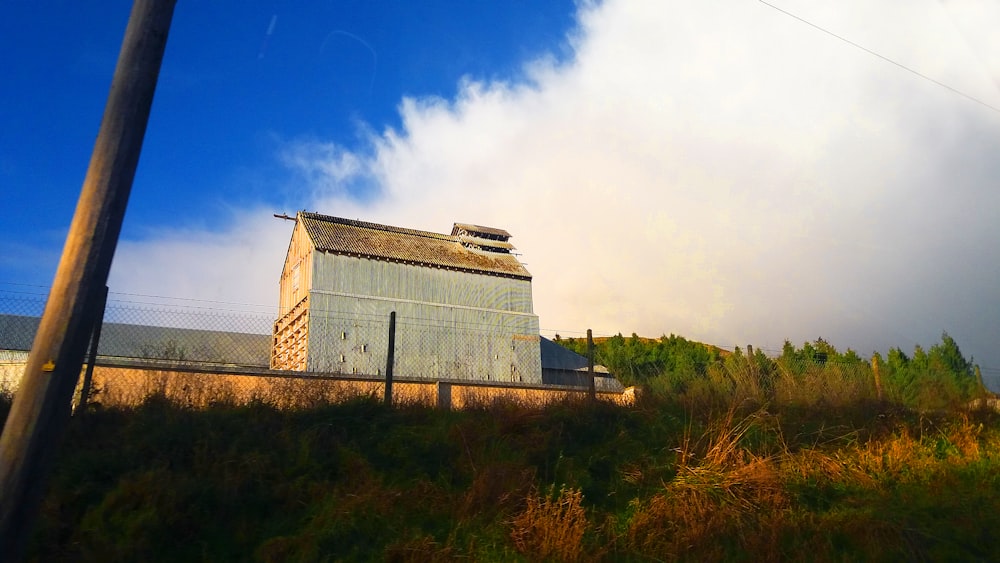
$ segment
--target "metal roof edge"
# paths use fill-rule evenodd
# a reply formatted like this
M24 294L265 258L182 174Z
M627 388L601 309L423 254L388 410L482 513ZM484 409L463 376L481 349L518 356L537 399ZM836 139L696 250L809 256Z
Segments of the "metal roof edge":
M388 258L387 257L371 254L352 252L348 252L316 248L319 252L336 255L368 259L392 263L406 264L439 269L486 275L528 281L530 281L534 278L530 274L526 276L512 273L507 273L491 270L459 267L433 263L425 261Z
M457 238L450 235L426 231L364 221L358 220L354 220L305 211L298 212L303 218L346 225L361 228L365 228L423 237L451 241L457 241Z

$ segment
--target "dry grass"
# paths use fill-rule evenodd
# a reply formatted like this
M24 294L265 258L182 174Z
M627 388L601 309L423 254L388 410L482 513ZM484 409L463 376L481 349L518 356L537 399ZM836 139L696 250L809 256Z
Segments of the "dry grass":
M938 495L948 495L946 488L924 485L929 475L946 475L957 484L963 483L960 469L997 456L1000 439L966 414L933 421L924 417L916 421L916 431L903 419L893 433L860 439L857 431L842 427L840 436L818 443L787 442L773 416L763 407L744 414L734 405L720 416L711 417L700 432L689 426L677 448L677 474L651 496L632 500L624 532L613 539L620 550L659 560L729 560L736 554L753 554L752 559L771 560L832 557L838 549L865 558L895 554L904 557L922 557L931 552L952 553L948 544L931 525L906 523L913 518L935 517L934 509L926 516L915 517L903 509L881 514L873 507L890 501L901 486L911 494L927 495L915 504L934 503ZM643 477L627 466L621 478L634 481Z
M676 451L678 455L677 476L646 502L634 501L626 535L627 544L645 556L670 559L698 558L721 559L728 549L721 537L733 540L744 546L762 532L761 522L769 513L782 510L790 504L785 492L777 456L753 451L744 444L749 433L770 426L769 415L762 409L741 417L733 405L723 416L711 423L701 436L694 440L689 427Z
M541 495L535 490L526 497L524 510L515 516L511 522L511 538L519 552L534 560L579 561L583 554L583 538L589 526L585 510L582 505L583 495L579 489L563 487L555 494L553 489L546 495Z
M230 409L206 398L233 393L236 382L220 376L146 378L151 392L172 398L81 420L89 440L109 436L78 459L79 469L62 477L62 497L49 505L50 530L62 530L58 548L49 549L51 531L36 552L49 555L118 536L134 527L149 553L166 552L158 542L183 522L195 537L224 519L246 519L238 531L215 531L235 547L213 552L218 560L355 560L440 561L457 559L555 561L602 560L1000 560L1000 548L991 542L1000 514L1000 416L984 411L917 412L887 401L876 401L864 370L812 369L762 371L738 356L716 367L678 396L645 395L629 408L559 396L543 408L526 396L488 393L452 394L464 405L464 412L439 412L422 399L388 408L380 403L381 389L376 383L365 393L369 400L296 413L295 408L329 405L351 395L337 395L327 381L255 378L257 404ZM117 476L92 486L91 501L77 495L82 481L103 473ZM128 459L108 471L108 443ZM103 527L91 537L78 532L89 510L88 525ZM189 408L202 402L209 401L205 413ZM137 502L113 502L120 494ZM77 501L76 513L64 508Z
M880 439L873 439L858 445L846 455L859 471L876 478L900 479L908 476L925 474L943 466L956 467L983 460L995 459L1000 451L1000 436L995 433L984 434L985 424L973 420L968 413L959 412L952 419L936 420L925 417L920 418L916 429L903 426L891 435Z
M786 363L780 360L776 362L777 372L773 380L773 400L785 404L793 404L809 408L840 407L855 404L862 401L872 401L876 399L874 376L867 365L848 365L828 364L823 366L811 365L802 370L796 370Z

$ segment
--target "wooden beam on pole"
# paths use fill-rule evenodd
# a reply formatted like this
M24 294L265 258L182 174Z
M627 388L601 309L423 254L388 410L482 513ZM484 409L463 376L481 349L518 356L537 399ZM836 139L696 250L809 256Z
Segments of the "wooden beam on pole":
M69 232L29 358L0 440L0 561L17 561L22 557L25 544L31 532L59 441L69 420L72 395L78 381L86 348L94 325L94 304L105 287L136 170L176 0L135 0L126 30L100 128Z
M97 301L94 302L93 325L87 362L87 366L85 370L76 412L79 415L85 415L92 385L93 372L95 367L102 329L108 294L108 287L104 286Z

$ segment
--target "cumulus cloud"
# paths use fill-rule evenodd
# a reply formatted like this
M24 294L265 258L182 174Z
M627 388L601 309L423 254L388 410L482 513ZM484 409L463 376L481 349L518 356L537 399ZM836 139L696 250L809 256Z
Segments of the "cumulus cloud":
M355 148L314 140L292 142L279 157L310 189L299 207L334 215L442 232L457 220L507 228L534 278L535 307L543 327L567 335L590 327L599 333L677 334L726 346L750 343L776 350L787 337L796 343L820 337L861 352L936 341L945 329L986 365L1000 366L1000 356L992 349L998 337L1000 238L1000 114L759 3L714 2L665 4L657 1L611 0L580 5L577 28L568 39L574 55L561 63L543 55L525 63L524 79L513 83L463 79L456 99L405 99L400 102L401 127L367 134ZM955 3L859 2L852 6L786 2L782 7L993 105L1000 107L999 62L981 49L992 40L980 25L983 13ZM202 239L190 232L125 245L115 263L119 284L201 296L239 286L242 300L277 301L276 282L289 228L248 214L227 232ZM181 252L192 257L192 268L138 276L133 265ZM264 260L275 266L260 276Z
M278 284L291 231L292 222L276 221L269 210L260 208L235 213L226 220L230 227L217 232L193 229L170 229L152 230L143 240L123 240L118 244L109 282L115 292L205 300L236 305L240 304L257 305L270 304L277 310Z

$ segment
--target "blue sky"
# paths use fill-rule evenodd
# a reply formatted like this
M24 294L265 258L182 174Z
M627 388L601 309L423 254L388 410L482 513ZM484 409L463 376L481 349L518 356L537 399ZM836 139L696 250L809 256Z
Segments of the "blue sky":
M728 0L688 3L642 0L590 2L379 2L241 3L180 1L177 9L111 283L112 291L273 305L290 226L270 214L303 209L440 232L458 220L507 228L534 278L535 309L546 332L678 334L728 347L750 343L771 350L819 337L866 354L893 346L931 345L947 330L980 364L1000 370L1000 101L1000 7L970 0L852 0L831 4L786 0L775 5L926 76L911 73L759 2ZM46 285L51 279L92 148L129 9L129 3L11 2L4 3L0 37L5 74L0 93L0 282ZM969 100L927 77L979 100Z
M285 141L308 138L351 144L358 141L359 128L399 126L397 107L404 95L453 97L461 77L505 78L518 75L523 59L544 49L557 54L576 13L572 2L448 2L359 1L303 3L251 2L181 2L176 11L150 123L123 234L126 239L142 238L158 226L197 226L218 230L228 219L228 208L271 203L276 210L297 210L296 191L276 156ZM0 48L4 54L5 85L0 91L0 183L7 212L0 229L4 257L0 279L48 284L92 149L131 2L7 2L0 23Z

